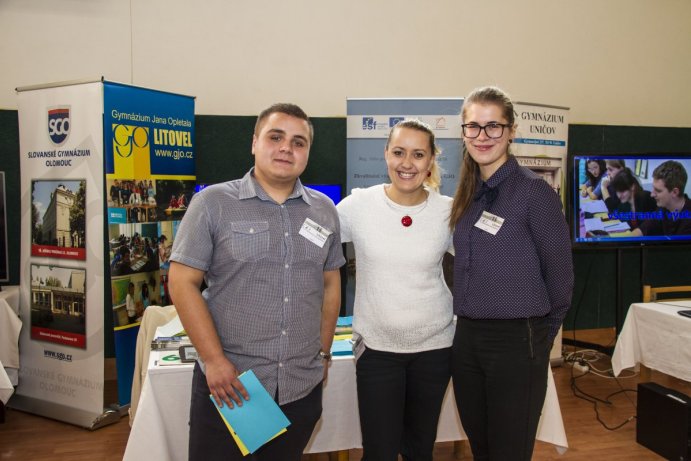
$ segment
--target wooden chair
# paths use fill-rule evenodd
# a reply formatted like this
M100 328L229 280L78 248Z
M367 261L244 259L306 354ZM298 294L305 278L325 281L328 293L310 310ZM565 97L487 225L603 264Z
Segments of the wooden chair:
M662 287L653 287L650 285L643 285L643 302L654 302L658 300L670 300L691 299L691 285L668 286ZM660 298L657 298L660 294L664 295ZM677 296L681 294L685 294L685 296ZM671 294L671 297L666 296Z

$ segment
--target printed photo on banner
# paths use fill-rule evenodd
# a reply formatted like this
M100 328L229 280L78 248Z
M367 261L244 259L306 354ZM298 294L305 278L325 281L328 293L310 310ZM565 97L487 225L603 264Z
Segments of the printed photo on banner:
M86 260L86 180L72 180L31 180L32 191L31 216L31 256L41 256L57 258Z
M194 193L196 184L194 180L159 180L156 182L157 188L157 197L159 209L161 210L167 220L181 220Z
M108 220L110 224L121 223L131 223L156 222L182 219L190 200L195 192L195 180L157 179L120 179L116 178L107 180L106 186L108 191Z
M557 157L535 156L517 156L516 158L519 164L528 168L546 181L564 202L564 190L565 178L562 158Z
M160 280L160 288L159 293L162 305L172 304L168 289L168 272L170 265L170 256L174 240L180 221L168 221L159 223L158 254L159 258Z
M124 326L133 323L140 322L146 308L152 305L162 305L160 295L159 283L160 277L159 271L152 272L133 274L126 276L113 277L111 283L113 322L114 327Z
M159 239L158 223L131 223L129 224L112 224L108 225L109 233L109 260L111 275L116 276L127 275L140 272L151 272L159 269L158 247Z
M86 270L77 268L32 264L30 275L31 279L30 296L31 324L31 340L51 342L84 349L86 348Z
M116 224L109 224L110 263L112 304L114 327L119 327L140 321L144 311L150 305L172 305L168 290L168 279L169 259L173 243L180 221L167 221L158 223Z
M107 179L106 188L108 192L107 199L109 209L117 208L119 210L113 210L112 216L117 216L117 219L109 219L109 222L128 222L132 223L143 222L153 222L159 220L160 216L157 212L157 205L155 187L155 181L149 178L129 180L121 179Z

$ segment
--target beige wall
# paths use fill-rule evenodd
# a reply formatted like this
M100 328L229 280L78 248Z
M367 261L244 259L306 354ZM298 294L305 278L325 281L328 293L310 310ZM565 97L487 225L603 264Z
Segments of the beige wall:
M462 96L477 85L496 84L509 91L515 100L571 107L570 123L583 123L691 127L691 2L687 0L527 0L521 1L417 0L250 0L0 0L0 108L16 108L15 87L42 83L96 77L196 96L197 114L253 115L274 101L295 101L315 116L344 116L346 97L407 97Z

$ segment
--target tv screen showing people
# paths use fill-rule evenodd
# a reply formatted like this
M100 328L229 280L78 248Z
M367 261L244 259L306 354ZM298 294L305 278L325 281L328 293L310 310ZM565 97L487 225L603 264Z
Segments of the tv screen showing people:
M623 242L632 243L691 242L691 187L687 177L691 169L691 155L584 155L573 155L572 170L572 229L575 243Z

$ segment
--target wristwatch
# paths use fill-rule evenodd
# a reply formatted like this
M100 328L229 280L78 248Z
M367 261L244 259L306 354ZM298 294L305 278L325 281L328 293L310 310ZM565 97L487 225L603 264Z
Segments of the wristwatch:
M332 357L330 353L325 352L322 350L320 350L319 354L320 358L324 360L331 361Z

